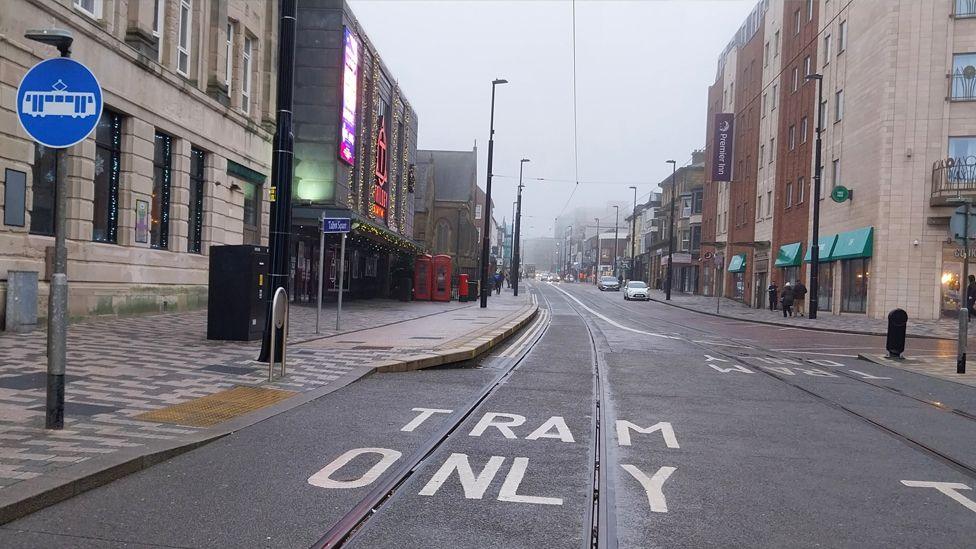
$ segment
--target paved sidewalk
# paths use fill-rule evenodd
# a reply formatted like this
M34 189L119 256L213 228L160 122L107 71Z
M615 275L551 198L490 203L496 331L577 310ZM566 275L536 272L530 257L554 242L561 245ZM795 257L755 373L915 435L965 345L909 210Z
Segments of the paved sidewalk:
M480 309L477 303L402 302L377 300L344 305L342 332L335 332L335 308L323 309L322 334L314 334L315 307L291 307L287 376L268 383L268 364L255 362L260 342L223 342L206 340L206 311L89 320L69 325L65 429L58 431L45 431L46 335L42 330L29 334L0 334L0 524L16 515L15 503L55 490L55 501L92 486L57 489L95 474L121 467L100 484L166 458L182 447L192 447L328 393L374 371L414 369L470 358L490 348L531 320L538 306L534 298L527 295L516 298L507 292L491 298L488 309ZM269 399L265 407L209 428L192 427L193 422L143 421L147 417L182 417L170 407L208 403L243 387Z
M907 356L903 359L890 359L883 355L869 354L859 354L859 358L880 365L897 368L970 386L976 388L976 364L968 363L966 374L960 374L956 372L957 367L955 358L925 357L915 357Z
M887 320L869 318L865 315L853 314L836 315L818 310L818 318L814 320L804 317L783 318L781 310L773 311L751 308L738 301L722 298L719 308L719 316L740 320L806 328L816 330L886 336ZM949 319L931 320L921 320L909 319L907 330L908 336L956 340L958 332L958 323ZM716 298L674 292L670 302L665 302L665 292L658 290L651 290L650 299L690 310L714 315L716 311ZM976 330L970 330L970 339L976 338Z

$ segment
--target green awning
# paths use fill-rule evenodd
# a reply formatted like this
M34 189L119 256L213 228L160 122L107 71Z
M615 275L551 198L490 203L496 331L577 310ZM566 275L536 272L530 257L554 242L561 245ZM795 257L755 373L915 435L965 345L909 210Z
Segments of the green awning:
M800 242L782 245L779 250L776 258L774 266L778 268L796 266L800 265L801 259L802 243Z
M744 272L746 267L746 254L738 254L731 257L728 268L728 273L737 273Z
M821 236L819 239L819 262L827 262L832 261L835 259L832 255L834 251L837 240L837 235L831 235L827 236ZM812 261L811 256L811 250L808 249L804 258L804 261L808 263Z
M838 234L837 240L831 256L832 260L837 260L868 257L872 257L873 245L873 227L866 227Z

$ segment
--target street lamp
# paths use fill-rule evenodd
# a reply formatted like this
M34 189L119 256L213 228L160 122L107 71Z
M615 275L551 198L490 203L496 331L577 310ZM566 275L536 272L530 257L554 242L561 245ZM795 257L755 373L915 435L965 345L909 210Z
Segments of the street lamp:
M490 222L491 216L490 209L492 201L491 194L493 149L495 90L497 85L509 83L504 79L494 79L492 83L490 126L487 165L485 210L483 214L484 218L484 228L482 238L481 263L481 285L480 308L486 308L488 296L490 289L487 284L488 280L490 237Z
M637 189L636 185L628 187L634 191L634 204L632 216L632 224L630 236L631 244L631 260L628 279L633 279L634 266L636 258L635 254L636 224Z
M816 80L818 88L818 99L817 106L818 112L816 134L815 162L813 200L812 240L811 249L811 265L808 319L816 319L818 310L819 276L819 234L820 202L822 167L822 141L821 136L823 127L822 88L823 75L819 74L808 74L806 80Z
M671 289L673 277L673 258L674 236L674 208L676 191L675 184L676 160L668 160L665 162L672 165L671 189L669 221L668 250L668 263L666 285L665 291L666 293L666 300L671 300Z
M55 148L55 159L57 176L55 198L55 219L54 228L55 234L54 261L48 301L47 336L47 365L45 429L64 429L64 405L68 296L66 234L67 192L63 184L63 170L61 164L64 157L62 149ZM70 47L74 41L70 31L58 29L27 30L25 37L31 40L56 47L62 57L70 57Z
M597 250L597 267L596 274L594 278L594 282L598 282L599 277L601 276L602 266L601 262L602 260L602 248L600 238L600 218L595 218L597 226L596 238Z
M515 218L515 228L513 251L513 273L511 273L513 284L513 295L518 297L518 284L520 277L520 225L523 183L522 183L523 165L531 160L524 158L520 160L519 178L519 182L517 194L517 208Z
M615 212L615 240L613 248L613 258L614 264L613 268L614 276L619 279L619 274L618 267L619 263L618 259L619 241L619 206L614 204Z

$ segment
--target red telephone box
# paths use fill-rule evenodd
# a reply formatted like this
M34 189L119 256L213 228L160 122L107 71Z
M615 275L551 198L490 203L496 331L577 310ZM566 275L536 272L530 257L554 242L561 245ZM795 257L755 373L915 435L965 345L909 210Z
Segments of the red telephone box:
M432 258L432 282L431 299L434 301L450 301L452 290L452 258L448 255L437 255Z
M414 298L417 300L431 300L432 274L432 263L430 255L425 254L416 258L415 262L414 277Z

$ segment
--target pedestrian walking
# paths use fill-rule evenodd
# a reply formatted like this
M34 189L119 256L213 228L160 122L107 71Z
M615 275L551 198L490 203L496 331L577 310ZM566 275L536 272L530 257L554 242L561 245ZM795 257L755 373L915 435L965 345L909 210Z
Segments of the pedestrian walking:
M500 272L496 272L494 279L495 285L495 291L496 295L500 295L502 288L502 283L503 277Z
M794 299L794 305L797 316L805 316L805 297L807 293L807 289L801 280L796 283L793 287Z
M969 312L969 317L971 318L976 315L976 275L969 275L966 293L966 298L967 308Z
M778 287L775 282L771 282L767 289L768 294L769 308L770 311L774 311L777 309L778 295Z
M510 272L506 272L504 276L505 276L506 287L507 286L510 290L512 287L512 281L511 274Z
M794 303L794 296L793 289L790 283L786 282L781 293L781 301L783 314L784 318L793 316L793 312L792 308Z

